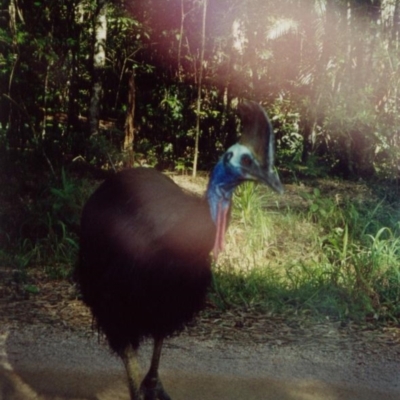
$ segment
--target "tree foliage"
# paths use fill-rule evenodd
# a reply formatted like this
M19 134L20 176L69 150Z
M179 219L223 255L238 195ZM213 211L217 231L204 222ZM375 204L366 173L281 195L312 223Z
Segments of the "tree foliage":
M134 162L169 168L189 169L195 152L196 127L200 128L199 144L200 168L208 169L221 151L235 140L237 129L233 110L239 98L251 98L264 103L272 118L277 131L278 161L283 169L311 174L329 172L351 178L376 176L393 179L399 178L399 122L400 48L399 1L286 0L282 1L248 0L240 2L230 0L208 1L204 20L204 2L196 0L131 1L77 0L1 0L0 12L1 147L5 157L29 157L53 170L69 164L78 157L96 165L120 162L122 148L126 153L133 140ZM96 50L95 41L100 9L105 15L108 30L104 45L105 59L100 68L96 67ZM99 134L94 136L88 120L94 89L98 87ZM134 122L126 116L134 112ZM196 103L201 97L201 107Z

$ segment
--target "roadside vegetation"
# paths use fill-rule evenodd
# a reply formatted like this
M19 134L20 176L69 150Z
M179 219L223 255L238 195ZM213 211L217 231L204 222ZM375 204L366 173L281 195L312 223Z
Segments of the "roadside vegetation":
M225 255L215 268L215 298L222 308L234 304L249 308L260 308L271 313L296 313L320 317L331 317L343 320L349 319L375 321L397 321L400 316L400 243L399 232L400 210L398 201L392 203L385 197L379 197L375 190L364 183L350 183L338 180L323 179L290 185L287 200L261 188L247 184L239 189L236 198L232 224L228 234L229 239ZM398 188L385 187L385 192L397 192Z
M214 280L210 295L211 303L223 310L233 307L261 311L271 315L286 314L317 318L328 318L384 323L397 321L400 317L400 226L399 187L392 185L380 186L364 182L351 182L324 177L288 182L285 195L279 196L263 186L246 183L236 191L226 247L214 268ZM17 180L1 192L1 264L12 269L14 278L21 290L33 296L39 289L30 283L29 275L39 270L49 279L70 279L77 258L80 214L85 201L99 183L98 179L80 177L61 169L59 177L26 178L30 173L25 170L25 179ZM192 178L187 176L179 180L179 184L195 185L200 192L205 189L206 177Z

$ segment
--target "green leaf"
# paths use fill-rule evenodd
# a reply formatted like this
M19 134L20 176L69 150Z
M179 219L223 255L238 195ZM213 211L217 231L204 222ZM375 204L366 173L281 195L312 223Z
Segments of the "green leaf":
M39 288L35 285L27 285L23 288L29 293L34 294L38 294L40 292Z

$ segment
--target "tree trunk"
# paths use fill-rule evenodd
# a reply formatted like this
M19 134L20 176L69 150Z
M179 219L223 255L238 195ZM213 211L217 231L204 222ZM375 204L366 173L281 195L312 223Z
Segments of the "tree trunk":
M247 59L251 73L250 87L252 94L256 98L258 98L257 93L259 86L258 82L259 82L258 70L257 66L258 62L256 50L257 48L257 43L256 32L254 32L253 27L249 26L247 36L248 41L247 52Z
M132 72L129 81L128 102L127 107L127 111L125 123L125 132L123 148L125 163L124 161L126 167L132 167L134 164L134 153L133 149L134 137L134 124L135 102L135 72L132 67Z
M105 67L107 28L107 0L97 0L97 12L94 21L94 34L93 57L93 68L92 79L93 81L91 98L89 110L89 120L90 136L98 135L99 130L100 107L103 88L102 81L102 75Z
M69 22L72 28L71 32L71 36L73 39L73 43L70 48L68 54L70 62L67 104L67 135L72 131L78 132L80 128L79 115L79 103L78 68L79 62L78 57L80 44L81 28L83 21L83 15L82 4L80 3L76 5L74 4L68 3L67 7L68 7Z
M185 18L184 7L184 0L181 0L181 13L180 30L179 34L178 51L178 60L177 58L178 64L177 68L178 72L178 81L182 83L182 74L183 72L181 62L181 58L182 46L184 30L184 22Z
M12 101L13 97L12 89L14 81L14 77L20 60L20 55L18 42L17 37L18 34L17 29L17 13L21 20L21 15L22 14L18 13L16 1L14 0L10 0L9 7L8 9L10 18L9 24L12 40L13 57L14 61L13 65L9 74L7 93L7 97L6 98L11 101L6 103L7 110L4 110L2 105L1 113L5 113L1 117L2 122L8 127L9 132L17 131L18 130L17 126L21 117L19 115L17 118L16 114L20 114L18 110L15 106Z
M205 43L206 17L207 13L207 0L203 0L203 8L202 31L201 49L200 56L199 74L198 81L198 91L197 100L196 115L197 113L196 124L195 147L194 152L193 169L192 176L196 178L197 172L198 157L199 149L200 127L201 100L202 86L203 64L204 61Z

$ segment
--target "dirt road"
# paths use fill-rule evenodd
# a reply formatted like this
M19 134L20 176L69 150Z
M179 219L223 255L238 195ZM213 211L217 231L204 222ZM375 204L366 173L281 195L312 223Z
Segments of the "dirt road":
M400 361L397 352L381 354L373 351L362 352L358 349L300 344L280 346L201 339L185 335L167 340L163 354L161 374L165 387L174 400L360 400L400 400ZM120 360L109 352L105 343L94 334L41 325L29 325L15 329L6 325L0 326L0 400L11 400L39 399L44 400L84 399L91 400L111 400L128 399L128 395L123 368ZM143 368L146 368L150 353L150 344L144 343L141 353Z

